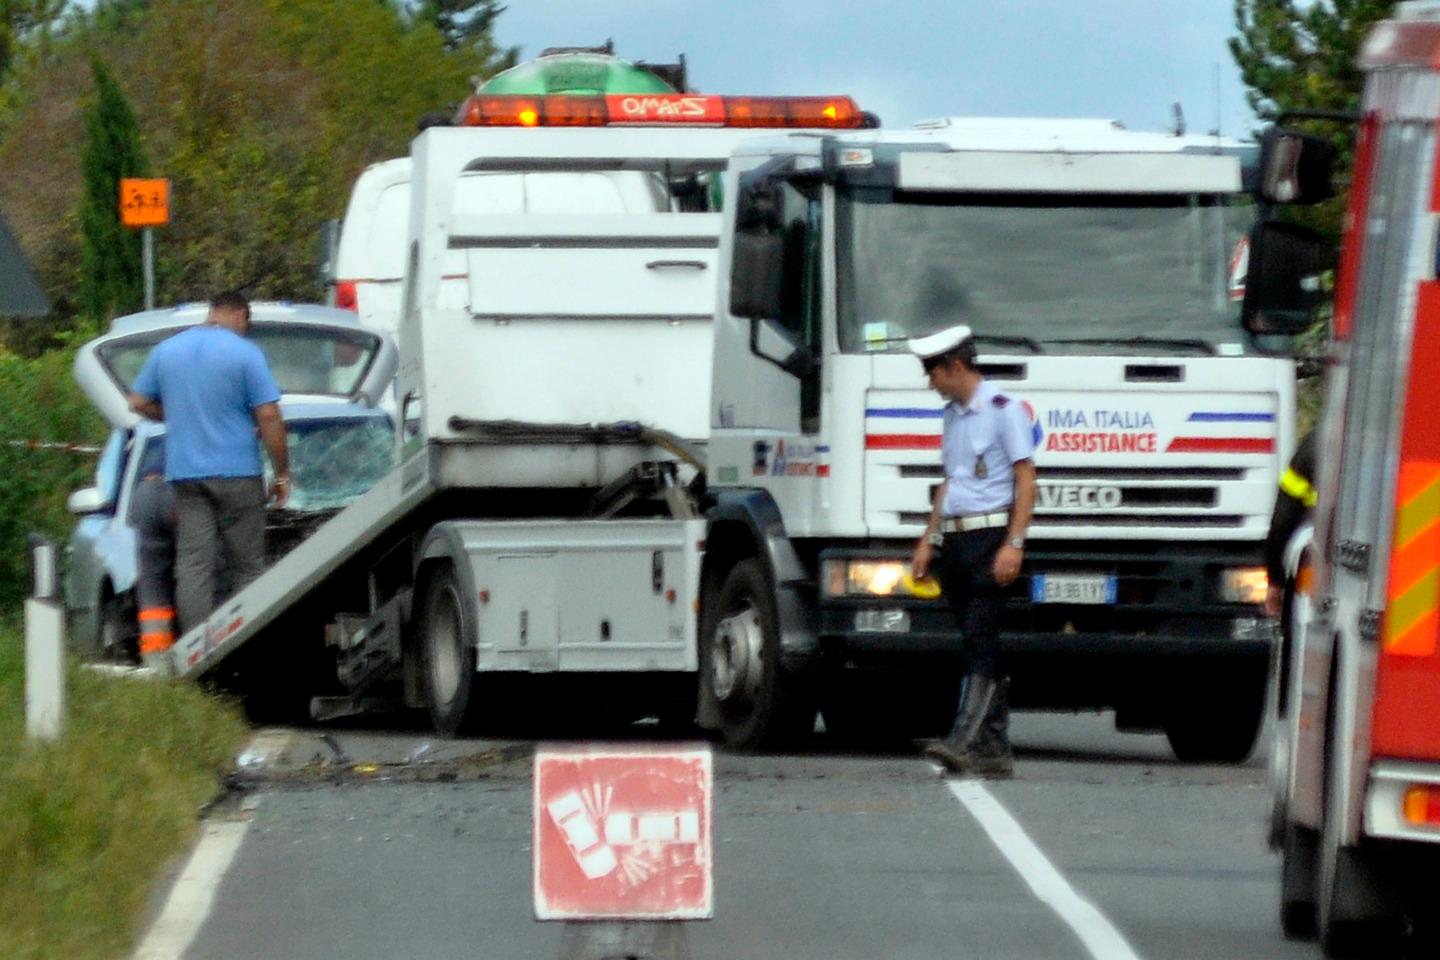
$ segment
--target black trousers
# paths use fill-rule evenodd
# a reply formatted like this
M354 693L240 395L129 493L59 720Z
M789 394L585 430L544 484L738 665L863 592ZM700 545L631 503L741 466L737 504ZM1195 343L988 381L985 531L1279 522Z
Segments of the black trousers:
M993 566L996 553L1006 540L1007 532L1005 526L946 535L938 557L937 576L961 632L967 672L997 680L1002 678L999 648L999 632L1003 590L994 579Z

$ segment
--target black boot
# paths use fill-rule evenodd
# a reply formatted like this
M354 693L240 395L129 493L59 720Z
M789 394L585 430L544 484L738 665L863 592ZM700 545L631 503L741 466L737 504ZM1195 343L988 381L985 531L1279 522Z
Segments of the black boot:
M998 682L989 713L982 725L974 752L974 760L969 771L978 775L997 778L1007 778L1013 775L1013 758L1009 735L1009 690L1010 682L1008 678Z
M976 750L984 723L991 713L999 686L993 677L972 674L964 680L955 721L949 734L944 739L925 746L925 755L939 762L951 773L970 773L978 758Z

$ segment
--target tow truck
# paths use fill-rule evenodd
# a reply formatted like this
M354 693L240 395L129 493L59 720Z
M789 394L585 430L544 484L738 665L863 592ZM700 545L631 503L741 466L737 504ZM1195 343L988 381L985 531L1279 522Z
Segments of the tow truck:
M1318 937L1327 956L1379 957L1406 951L1404 933L1433 918L1440 853L1440 600L1440 435L1434 427L1434 379L1440 375L1440 285L1435 254L1437 142L1440 45L1440 4L1400 3L1393 19L1378 23L1360 48L1359 67L1366 77L1326 358L1326 401L1320 425L1322 448L1313 531L1292 548L1297 615L1281 661L1271 842L1282 854L1280 920L1287 936ZM1247 321L1253 329L1298 330L1314 322L1325 260L1318 237L1291 223L1265 223L1253 246ZM1329 196L1330 146L1313 135L1278 129L1269 134L1262 189L1272 202L1307 203Z
M313 705L322 716L358 708L388 684L452 733L483 717L520 675L572 675L580 686L628 703L675 696L735 747L766 746L812 730L818 706L834 732L937 732L952 714L963 663L945 604L899 591L938 474L940 406L902 340L963 319L979 331L986 373L1028 407L1038 436L1041 496L1021 590L1010 601L1006 637L1020 705L1116 708L1123 727L1163 727L1182 757L1240 760L1259 729L1271 643L1259 554L1280 463L1293 443L1294 363L1268 354L1238 325L1237 262L1253 211L1242 181L1252 145L1129 131L1107 121L942 120L910 130L876 131L849 98L751 98L683 94L474 95L453 126L428 128L414 140L396 386L402 465L176 646L184 673L210 676L250 660L263 675L265 638L328 635L341 688ZM456 203L464 177L490 172L639 172L670 199L657 210L487 212Z
M175 645L177 670L251 689L271 685L274 659L325 637L331 669L311 679L315 716L334 716L398 699L428 708L438 729L453 734L494 712L496 687L519 674L606 674L603 690L644 710L675 699L693 716L707 531L702 473L711 417L708 388L721 214L674 196L722 173L735 146L767 126L817 130L859 126L865 119L849 98L767 98L676 95L576 97L472 97L453 126L428 128L415 141L396 397L400 466ZM649 210L489 213L455 207L456 186L467 174L519 170L558 173L600 170L632 172L670 202ZM460 289L446 271L457 250L468 268ZM681 110L699 107L703 125L680 125Z

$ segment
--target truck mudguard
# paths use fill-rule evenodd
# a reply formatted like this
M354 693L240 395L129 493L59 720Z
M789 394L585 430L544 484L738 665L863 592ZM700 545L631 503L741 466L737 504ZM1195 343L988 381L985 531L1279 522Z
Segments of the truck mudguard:
M760 489L727 489L719 492L716 503L707 514L711 531L727 526L746 530L756 555L762 558L774 586L777 616L781 640L781 655L787 669L800 669L819 653L817 605L804 594L813 586L813 574L805 568L786 533L785 525L778 506L767 491Z

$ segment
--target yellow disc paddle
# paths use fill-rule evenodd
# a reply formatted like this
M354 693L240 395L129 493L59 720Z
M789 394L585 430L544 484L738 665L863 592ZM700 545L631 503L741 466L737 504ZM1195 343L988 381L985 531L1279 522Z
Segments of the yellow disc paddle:
M918 579L913 577L911 573L907 572L902 576L902 585L911 595L921 599L929 600L938 598L941 594L941 587L938 581L934 577L928 576Z

